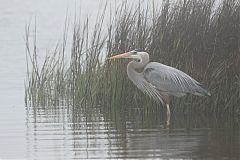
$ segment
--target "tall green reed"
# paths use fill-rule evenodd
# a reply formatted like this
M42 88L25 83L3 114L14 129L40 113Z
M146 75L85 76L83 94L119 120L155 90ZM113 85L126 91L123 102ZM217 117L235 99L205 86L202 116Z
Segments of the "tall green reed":
M149 52L151 60L160 62L177 68L182 70L207 86L212 94L212 97L199 97L189 96L179 99L173 99L172 104L172 109L175 114L193 112L207 115L224 116L237 118L240 114L239 102L240 100L239 75L240 71L238 65L240 62L239 52L240 20L240 5L238 1L234 0L229 1L223 0L218 6L214 0L189 0L170 2L168 0L163 2L162 6L150 8L150 5L146 7L139 5L137 7L129 6L126 3L119 7L114 13L110 13L110 20L106 19L106 13L102 14L97 21L92 32L90 32L89 19L87 18L83 24L75 22L73 34L70 65L66 67L64 60L65 49L56 48L52 57L47 57L42 67L39 66L37 57L36 44L34 39L33 50L30 50L28 38L30 33L27 31L27 55L30 60L31 71L29 71L26 87L26 102L34 103L44 105L57 105L61 102L66 102L74 106L83 106L90 107L96 105L108 106L108 110L116 109L122 113L127 106L146 106L146 111L150 112L157 104L142 93L128 80L126 73L126 65L129 61L110 61L105 58L114 54L124 52L136 48L142 48ZM106 28L104 21L109 21L109 25Z

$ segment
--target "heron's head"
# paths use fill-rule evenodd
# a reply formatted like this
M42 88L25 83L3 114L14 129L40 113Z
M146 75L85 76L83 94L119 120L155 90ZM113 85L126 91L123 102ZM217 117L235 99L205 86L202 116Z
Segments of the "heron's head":
M147 56L148 59L148 53L141 49L136 49L125 53L119 54L111 57L108 59L115 59L124 58L128 58L133 59L139 61L139 60L141 61L145 55L146 56Z

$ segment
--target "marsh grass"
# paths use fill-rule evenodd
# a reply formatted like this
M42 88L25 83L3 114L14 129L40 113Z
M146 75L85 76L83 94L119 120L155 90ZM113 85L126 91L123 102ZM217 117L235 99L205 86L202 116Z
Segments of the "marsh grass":
M197 113L218 118L221 117L238 120L240 113L240 71L239 67L240 61L240 3L236 0L223 0L218 6L214 0L188 0L171 3L165 0L161 7L154 6L153 4L146 7L140 5L137 7L129 7L126 3L119 7L116 12L110 14L110 20L106 18L105 11L98 19L94 27L93 31L90 32L89 20L87 17L84 23L79 23L75 22L71 50L71 61L69 66L66 66L64 59L65 51L65 46L57 46L50 57L46 57L44 63L40 67L37 56L37 51L36 36L33 40L33 49L30 49L29 34L29 28L26 29L26 40L28 64L29 65L28 78L26 84L26 103L36 106L57 106L60 104L67 104L78 108L84 106L87 108L97 105L105 106L109 112L114 111L124 112L125 108L130 106L135 107L143 107L146 112L151 112L159 106L136 88L128 79L126 73L126 65L129 61L112 61L106 60L106 57L136 48L142 48L147 50L150 54L151 61L157 61L177 68L187 73L208 87L212 95L211 97L203 97L187 96L181 99L173 98L172 105L172 109L175 115L182 113L186 114ZM106 29L104 21L110 21Z

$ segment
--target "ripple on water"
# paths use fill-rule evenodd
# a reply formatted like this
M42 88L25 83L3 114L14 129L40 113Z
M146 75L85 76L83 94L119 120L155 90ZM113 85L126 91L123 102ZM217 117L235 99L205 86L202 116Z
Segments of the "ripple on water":
M80 112L76 114L69 112L68 108L62 107L52 112L47 112L41 111L37 114L33 112L29 112L27 126L28 157L31 159L151 159L160 158L158 159L171 158L175 159L180 158L186 159L199 158L220 157L229 156L228 152L221 153L222 148L216 148L215 146L217 141L214 140L215 136L226 137L224 130L213 131L212 129L202 128L188 130L180 128L163 129L161 125L143 126L142 122L134 121L116 121L105 118L97 108L93 109L91 116L87 118L87 114ZM235 150L239 148L239 143L235 145ZM235 152L233 157L238 156ZM239 136L235 138L239 140Z

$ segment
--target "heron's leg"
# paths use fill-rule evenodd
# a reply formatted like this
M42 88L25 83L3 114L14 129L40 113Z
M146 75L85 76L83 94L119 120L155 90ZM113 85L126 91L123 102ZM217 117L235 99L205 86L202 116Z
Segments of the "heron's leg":
M166 103L167 111L167 118L166 125L169 126L170 124L170 116L171 116L169 104L170 103Z
M166 119L167 117L166 122L166 127L169 128L170 122L170 113L171 115L170 110L170 106L169 108L170 101L170 97L167 95L161 95L162 100L163 98L164 103L166 106L167 110L166 115L167 116Z

